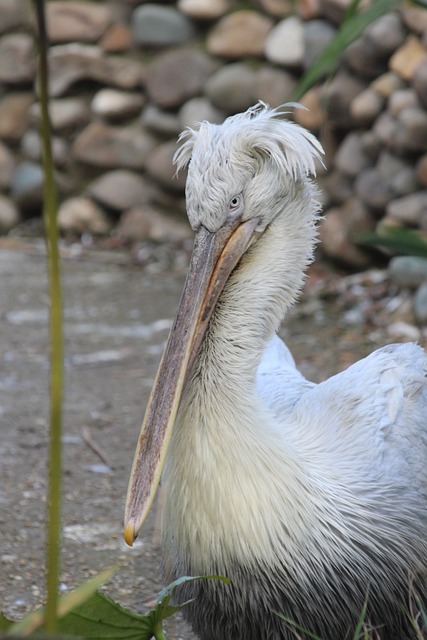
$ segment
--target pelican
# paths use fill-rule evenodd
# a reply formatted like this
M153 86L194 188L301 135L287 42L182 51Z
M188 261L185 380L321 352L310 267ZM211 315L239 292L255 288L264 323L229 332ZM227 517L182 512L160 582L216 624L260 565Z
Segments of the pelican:
M277 336L278 327L303 286L306 268L312 259L319 205L313 178L323 148L313 135L284 117L286 110L259 103L244 113L229 117L221 126L204 122L183 132L175 158L178 170L188 165L186 196L188 217L195 234L193 253L182 297L151 394L133 462L125 511L125 539L131 546L152 503L161 476L165 498L162 537L165 577L169 581L184 575L220 574L231 579L230 585L208 580L183 585L180 598L193 599L183 612L201 640L284 640L295 638L296 628L303 628L327 640L350 638L366 604L366 621L383 640L405 639L414 634L412 617L427 603L427 409L426 356L416 344L388 345L317 386L299 374L289 350Z

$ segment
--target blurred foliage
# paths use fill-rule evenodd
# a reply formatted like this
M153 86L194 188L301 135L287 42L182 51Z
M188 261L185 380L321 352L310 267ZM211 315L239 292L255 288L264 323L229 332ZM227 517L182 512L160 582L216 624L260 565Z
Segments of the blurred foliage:
M418 256L427 258L427 234L419 231L402 227L384 227L381 231L362 235L358 237L358 242L363 245L379 247L385 249L392 254L401 255Z
M318 81L332 74L335 70L345 49L364 32L369 25L381 16L397 7L401 2L401 0L376 0L364 10L359 12L359 6L362 0L352 0L346 12L344 19L337 32L334 38L326 47L312 67L306 72L298 83L290 98L293 101L300 100L309 89Z

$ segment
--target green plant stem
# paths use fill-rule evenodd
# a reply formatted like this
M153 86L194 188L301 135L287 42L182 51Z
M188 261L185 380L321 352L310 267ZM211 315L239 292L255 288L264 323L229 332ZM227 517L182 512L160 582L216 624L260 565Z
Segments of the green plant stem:
M57 218L57 194L54 180L51 141L51 127L48 103L48 67L47 58L48 42L46 25L44 0L33 0L38 24L38 83L41 112L41 137L44 174L44 222L47 247L47 260L50 306L50 431L47 530L46 578L47 598L45 613L45 631L53 634L57 629L58 584L59 578L60 552L61 486L61 447L62 413L63 359L62 323L62 303Z
M153 631L154 631L154 634L155 640L167 640L163 629L162 626L161 621L160 623L156 625Z

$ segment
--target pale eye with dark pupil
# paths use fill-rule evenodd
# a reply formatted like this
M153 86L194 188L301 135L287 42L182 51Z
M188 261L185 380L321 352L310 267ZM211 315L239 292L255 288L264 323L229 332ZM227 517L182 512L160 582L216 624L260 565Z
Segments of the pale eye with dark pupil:
M240 203L240 197L236 196L230 200L229 207L233 209L238 207Z

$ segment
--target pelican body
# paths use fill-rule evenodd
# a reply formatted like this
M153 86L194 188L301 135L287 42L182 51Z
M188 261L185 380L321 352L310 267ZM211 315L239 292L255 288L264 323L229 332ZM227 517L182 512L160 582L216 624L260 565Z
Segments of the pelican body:
M421 348L413 344L391 345L378 350L341 373L315 386L297 371L289 350L275 334L303 284L305 270L312 258L319 207L312 176L323 149L309 132L282 118L283 112L261 104L216 126L205 122L185 132L175 158L179 169L188 164L186 195L189 221L196 234L193 254L182 298L151 395L136 452L128 492L125 519L125 539L132 545L151 504L161 474L165 500L162 530L165 575L167 582L184 575L222 574L232 580L229 585L207 579L183 585L180 599L195 598L183 612L201 640L284 640L295 638L296 628L275 613L326 640L350 638L366 604L366 622L384 640L404 640L414 634L409 612L426 605L427 569L427 409L426 358Z

